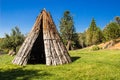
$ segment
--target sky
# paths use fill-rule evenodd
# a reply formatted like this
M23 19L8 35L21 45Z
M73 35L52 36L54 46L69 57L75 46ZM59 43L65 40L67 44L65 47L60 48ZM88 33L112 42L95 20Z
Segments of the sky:
M32 28L34 23L35 23L36 18L42 10L43 8L47 8L45 9L50 12L58 30L59 30L59 22L65 11L68 10L70 11L72 16L73 16L74 24L77 33L78 32L84 32L89 26L91 22L91 21L93 17L96 21L97 26L101 28L102 30L109 22L114 21L114 17L116 16L120 16L120 0L0 0L0 37L4 37L5 33L10 33L12 28L13 28L16 26L18 26L20 28L21 32L25 34L29 33Z

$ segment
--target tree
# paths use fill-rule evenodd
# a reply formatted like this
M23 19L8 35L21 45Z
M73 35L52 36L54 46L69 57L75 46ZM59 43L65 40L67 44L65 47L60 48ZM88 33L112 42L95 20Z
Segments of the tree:
M82 48L81 47L81 46L79 42L79 33L75 33L74 32L73 37L72 41L73 39L72 44L74 49Z
M13 28L11 34L9 35L10 34L5 34L5 37L2 44L2 48L6 48L11 49L15 52L16 52L16 48L23 43L24 39L24 36L20 31L18 27L14 27L16 28Z
M63 16L60 21L60 27L59 25L60 29L60 33L64 43L66 45L67 49L68 50L72 49L72 45L74 44L72 44L74 40L73 41L73 36L75 32L74 24L73 19L69 11L65 11Z
M104 35L106 41L115 39L119 37L120 37L120 29L119 25L115 22L112 22L110 23L105 27L103 31Z
M120 17L118 16L115 17L116 22L120 25Z
M0 38L0 50L2 50L1 46L2 47L3 38Z
M102 42L102 32L99 27L97 27L96 23L94 19L94 17L91 22L90 27L87 29L86 34L86 44L89 45L97 44L101 42Z
M78 40L81 47L84 48L86 46L85 37L85 31L84 33L80 33L78 34L79 38Z

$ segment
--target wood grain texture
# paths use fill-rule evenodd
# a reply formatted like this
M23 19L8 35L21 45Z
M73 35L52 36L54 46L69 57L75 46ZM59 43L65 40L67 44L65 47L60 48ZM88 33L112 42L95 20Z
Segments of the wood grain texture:
M17 54L13 60L12 63L14 64L21 65L25 65L29 62L28 61L31 57L31 51L37 38L40 38L37 36L41 34L39 34L42 30L43 34L40 36L43 36L44 47L45 61L46 59L45 64L48 65L56 65L70 63L71 61L70 55L69 54L67 50L62 41L60 36L52 19L51 15L44 10L43 10L39 16L38 16L34 25L31 31L27 37L19 50ZM43 54L41 53L36 53L39 54ZM39 47L38 45L37 47ZM40 28L41 27L43 28Z

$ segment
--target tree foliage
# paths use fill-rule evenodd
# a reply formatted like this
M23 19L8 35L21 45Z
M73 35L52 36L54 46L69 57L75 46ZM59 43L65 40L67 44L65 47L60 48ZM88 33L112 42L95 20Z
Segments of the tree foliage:
M86 46L86 42L85 37L86 39L85 32L82 33L79 33L78 36L79 37L78 40L81 47L84 48Z
M73 19L70 13L70 11L65 11L63 16L60 21L60 27L59 25L60 29L60 33L65 45L66 45L68 50L71 49L73 41L74 41L73 38L75 31Z
M118 16L115 17L116 22L120 25L120 17Z
M17 45L18 46L22 44L24 40L24 36L20 31L18 27L14 27L16 28L13 28L11 34L9 35L10 34L5 34L5 37L3 41L1 46L3 47L1 48L5 48L12 49L16 52Z
M96 23L94 19L94 17L91 22L90 27L87 29L86 34L86 43L87 45L91 45L99 43L102 41L102 32L99 27L97 27Z
M115 39L119 37L120 37L120 29L119 25L115 22L112 22L110 23L105 27L103 31L104 35L106 41Z

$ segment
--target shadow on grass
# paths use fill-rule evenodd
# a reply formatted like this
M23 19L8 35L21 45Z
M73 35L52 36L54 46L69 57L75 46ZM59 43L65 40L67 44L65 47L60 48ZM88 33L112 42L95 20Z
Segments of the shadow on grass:
M36 79L36 78L39 79L46 76L50 76L53 74L50 74L44 71L38 70L24 70L21 68L16 68L18 69L14 69L2 71L0 69L0 80L29 80L33 78Z
M72 59L72 63L73 62L82 57L75 56L70 58Z

